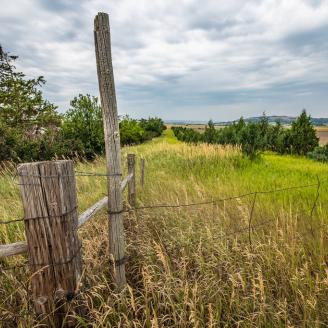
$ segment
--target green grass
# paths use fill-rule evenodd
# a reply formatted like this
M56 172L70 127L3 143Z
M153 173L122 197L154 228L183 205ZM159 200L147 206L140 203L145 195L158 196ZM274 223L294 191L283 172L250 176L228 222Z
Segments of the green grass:
M83 284L89 290L81 296L88 309L88 314L79 320L81 326L102 327L326 327L328 323L328 272L327 268L328 180L322 183L317 197L317 186L273 193L257 195L252 216L253 195L227 201L218 201L223 198L257 191L311 184L328 178L328 165L312 161L305 158L265 154L254 163L243 157L237 148L206 145L193 146L178 142L174 137L171 130L166 130L163 136L145 144L124 148L122 157L125 171L126 154L133 151L139 159L144 156L146 164L144 189L138 184L138 206L156 204L180 204L218 200L216 204L172 209L156 209L139 211L125 215L125 224L127 251L130 258L127 268L129 288L119 296L109 291L108 280L107 228L105 211L89 222L80 232L83 243L84 272ZM24 313L28 307L26 293L28 274L24 271L0 275L0 298L7 301L0 306L0 314L6 319L5 326L33 326L33 316L15 320L13 313ZM4 174L0 179L1 197L0 206L1 220L22 217L17 181ZM80 212L89 207L106 193L106 177L77 177L77 189ZM25 237L21 224L0 227L1 243L15 242ZM105 172L105 159L99 158L93 163L78 163L76 171ZM22 262L22 256L3 261L9 265ZM250 216L255 229L248 231Z

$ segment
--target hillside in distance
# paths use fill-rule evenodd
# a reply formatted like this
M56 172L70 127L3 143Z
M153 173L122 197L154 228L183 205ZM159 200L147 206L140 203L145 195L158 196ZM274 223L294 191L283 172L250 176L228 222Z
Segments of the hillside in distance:
M274 115L272 116L267 116L269 123L272 123L279 122L284 125L289 125L297 119L297 117L289 116L278 116ZM328 118L311 118L313 124L317 126L319 126L328 125ZM255 117L251 117L244 120L247 122L259 122L257 121L261 120L262 116L259 116ZM226 122L227 124L231 124L233 122ZM221 122L217 123L220 124L221 124Z

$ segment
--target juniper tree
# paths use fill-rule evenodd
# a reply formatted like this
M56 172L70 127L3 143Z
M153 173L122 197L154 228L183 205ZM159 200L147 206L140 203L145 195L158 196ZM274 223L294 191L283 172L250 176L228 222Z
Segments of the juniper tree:
M311 117L307 115L305 108L297 119L292 125L290 133L291 143L291 149L293 153L301 155L306 155L308 152L313 151L314 148L318 146L319 139L316 134L315 130L311 121Z

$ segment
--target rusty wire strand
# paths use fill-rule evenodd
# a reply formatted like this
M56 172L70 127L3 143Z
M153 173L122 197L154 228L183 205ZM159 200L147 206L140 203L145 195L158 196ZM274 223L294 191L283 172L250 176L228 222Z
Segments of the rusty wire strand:
M141 210L161 208L178 208L205 205L215 204L221 202L237 199L244 198L248 196L263 194L263 195L273 193L287 191L297 189L302 189L317 186L319 182L319 188L322 183L327 181L328 179L323 179L322 181L318 180L318 182L314 184L310 184L281 188L270 190L263 190L246 193L235 196L218 199L214 199L202 202L197 202L185 204L158 204L142 206L127 209L123 209L119 211L114 213L109 214L115 214L126 213ZM10 220L4 221L0 221L0 224L8 224L21 221L24 221L24 218L20 219Z

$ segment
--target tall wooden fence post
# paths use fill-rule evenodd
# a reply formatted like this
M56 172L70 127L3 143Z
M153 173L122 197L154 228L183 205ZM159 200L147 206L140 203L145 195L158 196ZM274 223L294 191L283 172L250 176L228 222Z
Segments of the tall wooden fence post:
M140 168L141 172L140 177L140 182L143 189L144 186L144 181L145 165L145 159L143 158L141 158L141 165L140 163L141 167Z
M128 185L128 198L129 204L133 207L135 206L136 202L136 188L135 169L135 154L129 154L127 155L128 175L132 174L132 178L129 180Z
M25 228L27 243L29 267L32 274L31 281L32 297L36 313L40 316L40 320L49 326L62 327L64 318L68 308L67 300L71 299L78 288L82 268L81 261L81 245L77 233L78 221L76 188L73 162L68 160L63 161L39 162L22 164L18 166L19 182L24 212ZM63 326L70 326L69 321Z
M94 26L95 46L98 78L103 118L108 178L108 197L109 219L109 244L112 261L112 272L116 285L119 290L123 288L126 284L125 269L125 248L122 213L123 210L121 186L121 156L119 127L115 89L112 63L109 18L107 13L98 13L94 21Z

